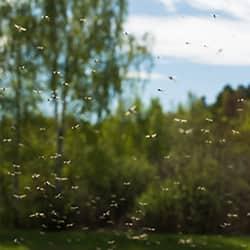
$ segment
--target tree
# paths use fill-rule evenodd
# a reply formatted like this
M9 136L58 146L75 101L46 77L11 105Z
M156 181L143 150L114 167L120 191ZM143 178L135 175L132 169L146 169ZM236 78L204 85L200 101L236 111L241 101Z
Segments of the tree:
M1 4L1 14L3 21L1 24L1 29L2 39L6 41L1 52L1 68L3 72L2 81L2 91L1 102L3 117L2 115L2 120L7 116L13 121L12 128L14 130L13 137L13 147L11 160L13 165L11 167L14 174L13 181L13 194L19 194L19 175L17 170L21 170L22 160L21 154L22 140L22 128L25 114L27 116L36 103L36 98L32 98L32 87L34 87L34 81L36 74L36 72L33 67L32 59L34 55L31 49L33 43L30 43L32 34L34 19L26 17L30 14L30 6L19 2L16 3L15 8L8 2L3 1ZM14 200L13 204L15 219L15 223L18 224L18 210L16 202ZM30 32L26 32L28 28Z
M78 119L85 112L95 113L99 120L108 112L115 96L122 92L122 84L129 69L136 65L140 65L145 60L149 54L144 40L139 44L132 35L128 35L123 31L123 27L127 11L127 2L124 0L119 1L115 0L109 1L92 0L82 1L74 0L52 1L48 0L42 1L33 1L35 13L42 13L37 19L37 27L35 36L41 50L37 66L41 67L41 78L45 79L45 84L44 88L50 91L51 96L50 100L53 104L53 114L56 125L56 157L55 172L60 177L63 166L64 152L64 143L66 128L65 116L69 110L74 111Z

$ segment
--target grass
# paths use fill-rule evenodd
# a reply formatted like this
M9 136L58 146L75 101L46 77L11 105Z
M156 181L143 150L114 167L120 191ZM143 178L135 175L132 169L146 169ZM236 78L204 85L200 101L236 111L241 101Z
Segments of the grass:
M30 231L24 231L18 232L0 232L0 250L101 250L105 249L134 250L189 250L193 249L204 250L236 250L245 249L250 250L250 239L246 237L204 236L191 236L171 235L155 234L149 235L147 239L140 240L130 239L125 233L105 233L97 232L99 233L85 232L71 232L49 233L42 235L38 232Z

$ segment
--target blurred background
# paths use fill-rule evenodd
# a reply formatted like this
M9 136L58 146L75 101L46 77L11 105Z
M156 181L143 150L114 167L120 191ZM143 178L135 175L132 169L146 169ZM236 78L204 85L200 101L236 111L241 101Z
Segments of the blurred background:
M250 127L249 42L249 1L240 1L225 5L225 1L194 1L148 0L143 1L109 0L62 0L58 1L44 0L1 0L0 5L1 18L0 27L0 228L47 230L86 229L98 229L135 230L150 232L215 234L247 234L250 229L250 170Z

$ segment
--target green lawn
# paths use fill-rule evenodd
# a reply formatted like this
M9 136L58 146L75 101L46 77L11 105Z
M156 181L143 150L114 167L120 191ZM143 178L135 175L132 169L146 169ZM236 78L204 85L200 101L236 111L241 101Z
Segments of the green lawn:
M218 249L223 250L227 250L250 249L250 238L244 237L233 237L211 236L187 236L155 234L150 235L146 238L140 239L131 239L128 235L116 233L113 234L109 233L97 233L75 232L53 233L48 233L41 235L37 232L0 232L0 250L93 250L113 249L126 250L141 250L145 249L156 250L180 250L195 249L214 250Z

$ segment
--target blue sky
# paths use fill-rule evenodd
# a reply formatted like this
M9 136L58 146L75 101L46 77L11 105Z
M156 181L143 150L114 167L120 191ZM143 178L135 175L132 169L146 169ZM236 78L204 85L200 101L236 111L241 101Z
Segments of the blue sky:
M230 83L233 87L242 84L248 84L250 81L250 32L248 32L250 25L250 0L130 0L129 5L129 19L126 27L129 32L135 34L139 38L143 33L148 32L154 37L154 43L153 52L155 57L159 57L154 68L144 94L144 97L147 101L151 97L158 96L161 100L166 110L168 110L180 102L185 102L189 91L199 96L206 96L208 102L214 101L218 92L222 89L224 85ZM169 81L168 76L176 76L176 81ZM158 87L166 91L163 93L157 91ZM148 78L142 71L142 76ZM216 18L212 17L215 13Z

